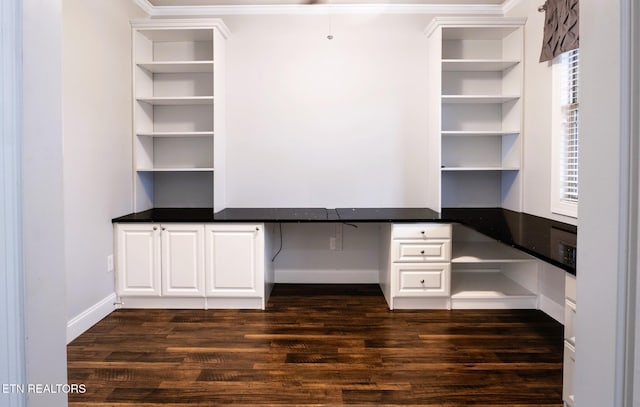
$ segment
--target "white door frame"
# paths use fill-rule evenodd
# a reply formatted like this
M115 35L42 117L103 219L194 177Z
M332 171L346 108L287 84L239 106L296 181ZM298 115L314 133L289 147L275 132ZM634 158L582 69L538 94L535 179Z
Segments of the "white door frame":
M637 320L640 315L640 280L637 275L640 268L640 216L639 211L640 205L640 82L640 6L637 1L623 0L621 28L622 36L622 90L622 138L626 136L628 168L627 191L627 214L626 247L622 249L626 258L626 280L624 286L626 301L624 312L625 335L624 354L621 361L621 369L624 379L621 383L622 404L629 407L640 404L640 334L640 325ZM626 226L621 225L621 230ZM628 86L624 86L625 80Z
M24 284L22 274L22 243L21 220L22 193L21 184L22 150L21 146L22 120L22 0L1 0L0 5L0 24L3 28L0 40L0 87L2 91L0 107L0 142L0 194L3 198L0 202L0 285L0 296L3 300L0 309L0 337L0 384L22 384L26 382L25 358L24 304L23 300ZM24 406L26 402L25 394L17 391L10 391L0 395L3 404L11 407Z

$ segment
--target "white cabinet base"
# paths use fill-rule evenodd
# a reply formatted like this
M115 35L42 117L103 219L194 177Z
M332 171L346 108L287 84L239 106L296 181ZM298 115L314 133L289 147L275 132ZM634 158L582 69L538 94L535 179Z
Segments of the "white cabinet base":
M202 309L206 308L206 298L192 298L170 297L118 297L117 304L116 302L118 308L123 308L142 309L146 308L153 309Z
M263 298L190 298L168 297L119 297L116 303L117 308L142 309L259 309L263 309Z
M450 309L450 303L449 298L416 298L398 297L394 297L392 301L392 307L390 304L390 309L403 310L417 310L440 309Z
M146 223L142 224L119 224L115 225L117 267L115 272L117 297L116 305L120 308L219 309L264 309L273 284L273 271L265 252L264 224L193 224L175 223L165 224Z

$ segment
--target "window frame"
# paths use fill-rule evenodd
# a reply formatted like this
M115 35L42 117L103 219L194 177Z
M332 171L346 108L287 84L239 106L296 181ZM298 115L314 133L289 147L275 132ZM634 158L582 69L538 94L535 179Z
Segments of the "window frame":
M564 159L565 144L564 139L564 122L565 114L563 110L569 104L565 104L563 92L566 92L566 83L567 79L566 74L569 53L574 51L569 51L555 57L552 61L552 78L553 83L552 90L552 113L551 117L552 123L551 164L551 212L557 214L578 219L578 211L579 191L577 200L569 200L562 196L562 189L563 177L566 171L563 165ZM580 63L578 49L578 67ZM579 112L579 101L576 108Z

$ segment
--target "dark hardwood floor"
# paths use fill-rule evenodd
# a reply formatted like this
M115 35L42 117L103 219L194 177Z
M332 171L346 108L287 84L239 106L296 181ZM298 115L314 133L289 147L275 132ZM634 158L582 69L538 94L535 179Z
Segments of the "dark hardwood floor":
M562 406L562 325L540 311L528 310L470 311L465 310L389 311L378 287L374 285L276 285L266 311L230 310L117 310L68 345L68 383L85 383L86 394L69 394L69 406L94 406L279 405L320 405L525 406Z

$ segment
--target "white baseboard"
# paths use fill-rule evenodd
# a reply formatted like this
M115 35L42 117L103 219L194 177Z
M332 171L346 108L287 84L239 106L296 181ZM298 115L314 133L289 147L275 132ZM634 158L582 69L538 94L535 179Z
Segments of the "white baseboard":
M69 343L109 314L115 309L114 303L116 300L116 294L112 293L73 318L67 322L67 344Z
M319 271L299 270L275 270L275 283L292 284L378 284L379 280L379 270L323 270Z
M559 304L551 299L543 295L539 295L539 309L546 313L560 323L564 324L564 304Z

